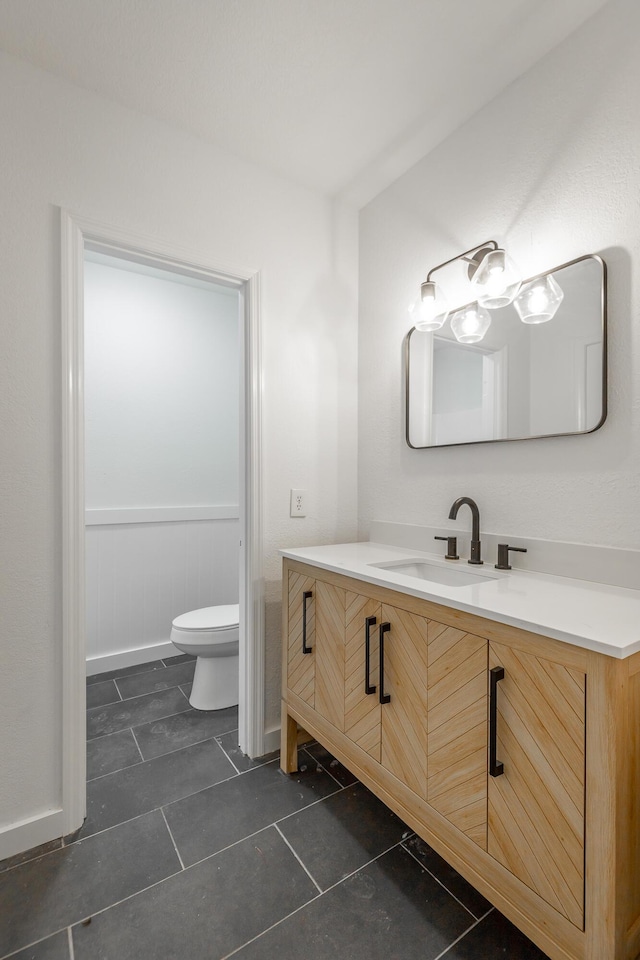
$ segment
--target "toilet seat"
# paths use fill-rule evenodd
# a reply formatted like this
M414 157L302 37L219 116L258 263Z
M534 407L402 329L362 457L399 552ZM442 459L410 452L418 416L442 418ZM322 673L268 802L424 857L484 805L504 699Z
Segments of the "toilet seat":
M223 631L237 628L239 624L239 603L230 605L212 606L190 611L179 616L173 620L172 626L177 629L192 632L205 631Z

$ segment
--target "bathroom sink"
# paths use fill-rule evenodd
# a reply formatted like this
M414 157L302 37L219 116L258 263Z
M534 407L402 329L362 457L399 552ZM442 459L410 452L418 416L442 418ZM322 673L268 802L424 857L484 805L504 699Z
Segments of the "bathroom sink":
M457 568L440 566L421 559L407 559L394 561L369 564L371 566L418 579L437 583L449 586L469 586L496 579L494 576L481 574Z

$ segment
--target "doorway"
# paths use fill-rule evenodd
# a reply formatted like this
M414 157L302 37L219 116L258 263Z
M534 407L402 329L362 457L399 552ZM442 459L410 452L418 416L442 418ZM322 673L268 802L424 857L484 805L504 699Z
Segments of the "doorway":
M196 255L177 253L166 245L126 235L114 228L81 219L62 212L62 253L63 457L62 585L63 647L62 656L63 812L66 833L81 826L85 809L85 748L84 712L85 706L87 583L85 573L85 467L87 451L84 424L85 411L84 304L85 256L112 258L147 272L166 271L194 285L203 285L233 294L239 308L240 389L238 514L240 637L239 742L242 751L254 757L264 752L263 599L263 578L261 565L260 442L259 275L254 271L203 264Z

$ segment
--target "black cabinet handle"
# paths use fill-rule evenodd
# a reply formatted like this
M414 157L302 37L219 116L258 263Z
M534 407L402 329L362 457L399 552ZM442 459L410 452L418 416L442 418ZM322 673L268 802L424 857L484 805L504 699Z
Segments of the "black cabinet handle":
M388 694L384 695L384 635L391 630L391 626L389 622L385 622L380 625L379 632L379 700L380 704L385 704L390 702L391 696Z
M312 591L304 591L302 596L303 598L303 609L302 614L303 618L302 631L302 654L310 654L312 651L312 647L307 645L306 641L307 639L307 601L313 597Z
M504 668L499 666L490 669L489 740L489 772L492 777L496 777L502 775L504 771L502 762L497 761L497 683L504 678L505 673Z
M370 616L365 619L365 693L367 696L376 692L376 686L370 683L370 633L371 627L375 625L377 621L375 616Z

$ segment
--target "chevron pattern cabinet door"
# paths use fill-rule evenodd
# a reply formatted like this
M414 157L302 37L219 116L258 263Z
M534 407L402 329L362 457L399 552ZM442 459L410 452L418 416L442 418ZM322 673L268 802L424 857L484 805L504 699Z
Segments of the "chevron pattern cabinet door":
M437 810L486 851L487 841L487 684L488 640L430 620L428 626L428 710L427 717L428 769L427 800Z
M316 621L315 709L341 731L344 731L344 688L345 666L345 614L346 594L345 590L318 580L316 584Z
M378 654L378 634L381 612L381 603L348 591L346 599L345 662L345 734L376 761L380 763L381 737L381 708L378 696L379 659ZM374 693L367 695L365 689L365 622L368 617L374 617L376 622L370 629L370 685L377 687Z
M316 639L315 635L316 581L293 571L289 571L288 596L288 627L287 684L289 689L313 708L315 700L315 679ZM312 591L312 597L307 603L307 645L312 647L312 654L302 654L303 614L303 595L304 591Z
M579 928L583 928L584 906L584 824L585 708L586 676L575 669L492 642L490 646L490 667L502 666L506 674L498 684L497 759L504 764L504 775L489 779L488 852Z
M390 695L390 702L381 705L382 738L381 743L381 763L422 798L426 800L427 774L427 680L428 622L426 618L383 604L381 612L381 622L390 622L391 628L385 637L384 693Z

